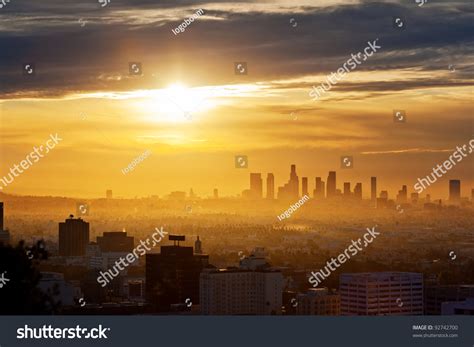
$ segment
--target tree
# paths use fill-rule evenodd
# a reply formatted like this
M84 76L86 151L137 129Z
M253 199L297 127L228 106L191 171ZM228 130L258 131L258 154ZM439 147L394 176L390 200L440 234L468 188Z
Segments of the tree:
M41 276L37 266L40 260L47 259L48 254L45 249L43 241L38 241L32 248L26 248L24 242L20 240L20 243L15 247L0 244L0 276L3 274L9 281L4 284L0 289L0 314L7 315L28 315L51 314L57 313L60 308L59 303L55 302L53 296L57 293L43 293L38 286Z

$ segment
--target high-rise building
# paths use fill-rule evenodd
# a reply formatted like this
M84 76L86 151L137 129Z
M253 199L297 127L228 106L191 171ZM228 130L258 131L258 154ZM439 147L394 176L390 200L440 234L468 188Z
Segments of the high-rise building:
M202 241L201 243L200 239L198 235L197 238L195 242L194 251L195 254L201 254L203 253L202 248Z
M471 202L474 202L474 188L472 188L471 191Z
M293 163L291 166L290 179L284 186L278 188L278 199L291 200L300 198L299 197L299 179L296 173L296 167Z
M329 292L328 288L311 288L304 294L298 294L297 298L296 315L311 315L334 316L340 316L340 295L333 292Z
M302 196L308 195L309 197L308 193L309 195L308 188L308 178L306 177L302 177Z
M219 195L218 194L218 190L219 189L215 188L214 187L213 194L214 199L218 199Z
M6 245L10 243L10 235L9 231L5 230L4 229L4 207L3 202L0 202L0 244L2 243Z
M357 199L362 199L362 183L356 183L354 190L354 197Z
M423 274L419 273L399 272L373 272L371 273L349 273L340 275L341 315L423 315Z
M417 192L413 192L412 194L411 192L411 203L413 204L417 204L417 203L419 199L419 194Z
M266 262L263 249L256 249L250 256L241 261L239 268L232 268L222 269L210 268L206 269L201 273L200 280L200 297L201 313L205 315L276 315L281 314L282 298L284 278L280 270L271 268Z
M4 206L3 202L0 202L0 232L4 230Z
M274 199L275 195L274 191L275 187L274 182L274 177L273 173L268 173L267 176L267 187L266 194L267 199Z
M327 198L334 197L336 194L336 172L334 171L330 171L327 180L327 191L326 196Z
M113 194L112 190L106 190L106 197L107 199L111 199L113 198Z
M323 199L325 196L325 186L324 188L325 183L321 180L321 177L316 177L315 180L315 188L313 192L313 197L316 198Z
M86 248L89 243L89 223L84 221L80 218L74 219L73 215L70 215L70 218L65 220L65 222L59 222L59 256L84 256L86 252Z
M161 312L169 312L171 304L184 304L187 298L195 304L199 304L199 276L202 270L208 266L209 256L204 254L194 254L193 247L184 247L179 245L179 241L185 241L185 236L169 235L169 239L176 242L173 246L161 246L161 253L146 253L146 295L148 302L152 304L155 309Z
M377 196L377 178L375 177L371 177L371 200L374 204L376 202Z
M128 253L133 251L134 245L134 237L128 236L126 232L116 231L118 232L104 232L102 236L97 236L97 243L102 253L103 252L126 252Z
M397 203L406 203L407 201L407 197L408 195L407 190L407 186L405 185L403 185L401 190L399 190L397 195L396 198Z
M254 199L258 199L262 198L263 190L263 185L262 178L260 173L250 173L250 197Z
M343 193L345 197L350 197L351 195L350 182L344 182L343 187L344 187L344 191Z
M451 203L459 203L461 198L461 184L460 180L449 180L449 199Z

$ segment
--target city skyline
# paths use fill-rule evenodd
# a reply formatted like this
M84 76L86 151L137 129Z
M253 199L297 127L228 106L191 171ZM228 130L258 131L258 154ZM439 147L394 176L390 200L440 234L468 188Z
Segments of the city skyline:
M386 189L393 191L426 175L433 166L446 160L451 151L471 140L473 126L470 63L471 20L465 8L470 2L463 0L419 8L408 3L341 0L309 1L270 0L263 3L212 1L179 2L150 5L148 1L121 1L99 9L97 4L53 2L44 8L31 1L2 9L3 26L0 41L9 53L0 60L0 142L0 178L4 177L50 134L58 134L62 140L51 152L2 190L7 194L93 197L107 187L126 197L165 193L192 186L200 196L219 186L222 196L239 194L247 180L245 170L272 172L277 179L286 175L286 162L296 163L303 173L325 173L338 168L341 156L352 156L354 167L341 174L342 180L366 183L361 178L373 176L383 177ZM309 95L313 87L332 77L349 57L377 39L380 49L315 101ZM474 186L472 171L474 158L469 157L448 172L444 179L461 179L465 186ZM179 36L172 32L187 16L195 14L200 7L204 12ZM234 157L241 154L248 158L247 169L234 168ZM439 183L430 187L431 196L443 196L447 191ZM402 30L394 28L394 15L409 22ZM430 18L443 18L443 26L433 22ZM245 68L241 74L236 67L240 61ZM393 121L397 114L403 116L403 122ZM314 41L313 34L325 32Z

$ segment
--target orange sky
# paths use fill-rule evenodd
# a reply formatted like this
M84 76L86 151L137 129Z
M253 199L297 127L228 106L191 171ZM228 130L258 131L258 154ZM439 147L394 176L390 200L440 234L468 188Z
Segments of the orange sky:
M109 53L99 51L100 62L93 60L93 51L87 51L93 68L82 59L78 68L67 64L76 58L65 53L54 62L46 60L48 47L32 49L38 71L32 82L12 74L13 61L9 56L0 66L0 71L7 79L0 104L0 177L7 174L11 166L21 161L36 146L44 143L51 134L58 133L63 140L56 148L18 177L2 192L20 194L95 197L103 195L106 189L113 189L115 195L127 197L166 194L174 190L188 190L192 187L196 193L208 196L216 186L223 195L235 195L248 187L248 172L274 172L277 186L288 180L290 164L296 164L299 176L309 176L312 191L315 175L326 179L328 170L338 170L338 187L345 180L364 183L364 196L368 193L370 175L379 176L379 189L389 189L393 196L402 184L407 184L410 190L417 178L429 174L433 166L446 160L457 145L465 144L473 137L472 98L472 78L463 72L468 68L464 52L456 51L449 44L429 43L422 47L408 34L399 45L390 22L384 32L351 32L351 28L344 28L347 35L357 35L354 46L341 45L326 57L321 49L312 53L305 50L316 40L329 40L319 44L332 50L330 36L339 29L331 26L317 33L310 27L325 14L337 13L344 19L344 10L377 11L360 2L346 1L328 2L329 8L295 7L290 14L281 11L292 3L281 1L269 1L243 13L229 3L222 5L207 3L202 6L208 12L176 37L170 31L197 8L167 8L168 19L156 19L156 9L148 7L129 9L108 9L106 17L111 25L101 27L96 12L84 29L79 26L73 30L96 31L91 45L113 45L107 37L116 25L131 35L120 38ZM313 102L308 94L312 86L322 82L354 53L361 50L378 36L382 49L345 77L319 100ZM426 192L435 196L446 197L448 179L462 179L463 195L469 195L473 185L474 159L469 156ZM34 36L34 24L21 17L16 26L0 38L4 42L16 37L21 27L24 32L20 40L28 48L28 35ZM120 171L147 149L153 153L126 176ZM282 17L284 28L275 28L291 35L283 44L265 25L272 26ZM243 26L252 19L253 36L234 33L235 21L241 21ZM128 65L131 60L143 63L143 76L129 76ZM232 22L218 37L213 26L208 36L196 41L196 35L205 32L206 26L225 25ZM235 169L234 156L240 154L249 155L249 169ZM340 170L341 155L353 155L355 162L354 170ZM249 73L243 77L234 75L235 61L247 61ZM147 29L156 22L161 34L151 48ZM399 125L393 122L393 109L406 110L407 122ZM427 61L424 55L437 50L440 58ZM53 37L57 34L52 25L43 35ZM138 26L144 36L136 37L131 26ZM456 63L456 72L448 70L450 60ZM289 18L299 20L297 28L290 25ZM138 14L144 14L140 23L136 23ZM15 60L25 62L25 54ZM86 38L77 38L78 42L88 42ZM109 55L111 62L101 61Z

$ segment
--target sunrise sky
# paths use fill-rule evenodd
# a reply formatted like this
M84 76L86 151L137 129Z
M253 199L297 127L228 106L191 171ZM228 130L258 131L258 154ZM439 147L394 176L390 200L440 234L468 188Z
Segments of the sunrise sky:
M432 167L448 158L456 146L468 143L474 133L472 93L473 9L472 1L428 1L422 8L413 1L307 1L283 0L253 1L189 1L113 0L104 8L94 1L45 0L41 1L12 0L0 12L0 177L4 176L36 146L43 144L52 133L64 139L54 149L2 191L17 194L92 197L104 196L106 189L113 189L115 195L124 197L164 195L174 190L190 190L207 197L217 187L222 195L236 195L248 186L248 172L274 172L277 186L288 180L290 164L296 164L299 176L309 176L311 192L315 176L326 178L329 170L338 170L338 188L346 180L363 182L365 197L369 192L370 175L379 177L379 189L389 189L392 198L403 183L411 190L417 179L430 173ZM318 85L355 53L377 38L381 49L351 72L319 100L314 101L308 96L312 86ZM474 186L474 155L456 166L441 180L427 190L434 197L446 197L448 179L462 179L462 194L467 197ZM153 153L131 173L124 175L121 170L147 149ZM200 8L205 12L177 36L171 31ZM233 157L241 154L249 156L249 169L235 169ZM353 155L355 169L340 170L340 155ZM233 62L248 62L248 75L235 75ZM395 109L405 110L408 122L400 124L392 122ZM141 62L143 76L129 75L129 62ZM35 77L23 76L22 63L35 63ZM404 31L393 27L394 16L405 21Z

